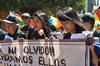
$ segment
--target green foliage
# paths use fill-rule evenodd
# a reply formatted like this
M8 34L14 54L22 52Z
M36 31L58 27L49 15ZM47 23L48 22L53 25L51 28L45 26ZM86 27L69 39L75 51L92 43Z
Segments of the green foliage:
M25 7L31 7L36 9L37 8L41 8L41 9L46 11L50 14L55 12L58 11L58 10L68 6L73 7L76 11L80 11L84 9L85 7L85 0L0 0L0 7L1 11L3 9L15 10L16 11L18 9Z

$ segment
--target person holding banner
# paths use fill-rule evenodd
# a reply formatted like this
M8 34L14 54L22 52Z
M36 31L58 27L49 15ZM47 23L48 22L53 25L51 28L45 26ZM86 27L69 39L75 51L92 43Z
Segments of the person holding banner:
M50 32L49 28L48 17L46 13L40 12L39 11L34 14L35 28L34 26L35 31L33 35L34 35L34 38L35 40L49 38L50 36Z
M5 19L7 20L2 20L1 25L1 29L2 29L6 32L7 32L4 39L6 41L18 40L20 38L26 38L26 37L22 31L18 28L19 24L18 25L17 19L15 15L10 15Z
M72 34L74 34L83 33L83 32L88 30L81 22L78 17L77 15L71 7L67 7L63 9L59 11L58 11L57 15L59 20L62 22L63 26L67 33L64 35L64 39L71 39ZM90 49L91 53L93 56L93 61L94 65L98 65L98 61L94 48L94 46L90 44L93 44L93 37L89 35L85 35L87 40L86 43L86 44L90 45L88 46ZM77 37L78 37L78 36L77 35ZM95 58L96 58L96 59L95 60Z
M77 13L75 13L75 12L71 7L67 7L57 12L58 19L61 21L64 28L67 33L65 34L64 35L64 39L71 39L71 35L74 34L81 33L87 29L82 25L82 24L79 19L77 15Z
M85 27L88 29L88 31L90 31L93 32L93 35L94 37L98 37L99 39L100 40L100 30L96 30L94 29L95 20L93 16L91 13L87 13L82 16L82 22ZM100 50L100 48L98 47L98 45L95 44L94 46L93 45L90 45L91 53L92 53L92 55L94 57L95 60L97 60L97 61L95 61L95 63L97 63L98 64L98 58L97 55L100 55L98 51ZM93 47L95 50L93 50ZM92 63L91 63L91 66L92 66ZM96 42L98 44L97 42ZM95 54L95 53L97 53ZM96 55L96 54L98 54ZM100 41L99 41L100 42ZM99 50L98 49L99 49ZM91 61L92 61L92 60ZM94 63L94 62L93 62Z
M21 29L21 31L25 33L26 37L26 39L30 40L33 39L34 28L30 25L30 14L28 13L23 13L22 15L22 19L24 23L24 25Z
M82 22L85 27L90 31L93 32L94 37L99 37L100 39L100 30L96 30L94 29L95 19L91 13L87 13L83 15L82 18Z

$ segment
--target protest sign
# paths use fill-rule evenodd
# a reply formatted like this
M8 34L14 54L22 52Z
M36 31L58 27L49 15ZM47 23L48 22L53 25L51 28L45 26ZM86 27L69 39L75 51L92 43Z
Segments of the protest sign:
M1 42L0 45L1 50L0 57L0 63L2 64L6 64L6 66L87 66L88 63L87 62L88 57L86 56L88 56L87 49L85 43L85 41L83 40L54 40L50 41L40 40L34 41L36 40L31 40L33 41L28 41L20 42L16 41L10 42Z

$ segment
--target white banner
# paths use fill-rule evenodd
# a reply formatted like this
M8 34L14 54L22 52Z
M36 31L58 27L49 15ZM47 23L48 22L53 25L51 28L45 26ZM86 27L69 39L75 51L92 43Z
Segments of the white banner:
M58 40L48 41L40 40L38 41L29 41L19 42L15 41L6 43L4 42L5 43L0 43L0 46L2 53L0 53L0 64L5 64L7 66L88 66L86 65L87 63L86 59L89 57L86 57L88 53L86 52L86 48L85 41L83 41L77 40L79 41L72 40L68 41L70 40Z

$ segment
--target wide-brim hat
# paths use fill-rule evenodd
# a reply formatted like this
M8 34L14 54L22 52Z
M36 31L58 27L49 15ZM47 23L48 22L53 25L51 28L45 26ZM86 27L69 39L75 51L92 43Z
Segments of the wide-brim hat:
M14 15L11 15L7 16L8 17L4 20L0 20L3 22L15 24L17 26L19 26L18 22L18 18Z
M61 22L71 21L78 25L79 27L85 30L87 30L87 28L83 25L78 16L76 12L70 7L67 7L57 12L57 14L56 14L58 18Z
M47 27L47 30L50 26L48 22L48 15L46 13L38 11L39 12L35 12L34 16L38 16L38 17L42 22L46 29Z

